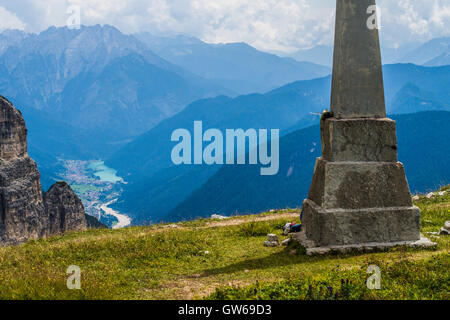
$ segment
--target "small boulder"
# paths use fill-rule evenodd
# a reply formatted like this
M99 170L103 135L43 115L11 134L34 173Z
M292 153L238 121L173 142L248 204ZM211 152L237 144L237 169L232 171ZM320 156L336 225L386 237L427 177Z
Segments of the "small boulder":
M446 221L443 228L440 229L439 235L450 235L450 221Z
M289 238L284 240L283 239L282 244L284 246L288 246L291 241L291 238Z
M431 192L427 194L426 197L428 199L434 198L436 195L432 192Z
M446 221L444 225L444 227L445 229L450 231L450 221Z
M440 191L442 192L438 192L439 197L440 196L444 196L446 193L446 191Z
M267 237L267 241L264 242L264 246L269 247L276 247L280 245L279 243L278 236L274 234L268 234Z
M421 198L417 195L415 195L415 197L414 195L412 199L415 201L419 201L420 199Z

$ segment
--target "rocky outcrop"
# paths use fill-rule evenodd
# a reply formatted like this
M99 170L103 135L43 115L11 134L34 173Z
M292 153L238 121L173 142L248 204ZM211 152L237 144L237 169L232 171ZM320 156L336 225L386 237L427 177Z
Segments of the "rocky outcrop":
M21 113L6 99L0 96L0 245L13 245L25 242L30 239L35 239L57 234L70 230L83 230L87 228L87 224L83 207L80 200L66 183L57 183L46 193L44 202L40 181L40 174L35 163L29 156L27 152L27 130Z
M46 213L48 216L48 231L49 235L53 235L63 233L70 230L85 230L87 227L87 222L85 217L85 213L83 205L80 199L66 182L57 182L44 194L44 205Z
M104 224L102 223L93 216L86 214L85 215L88 229L107 229L108 227Z
M42 199L42 194L40 180L40 175L35 162L27 155L27 130L21 113L16 109L5 99L0 96L0 244L7 245L20 243L30 239L42 237L46 235L47 218Z

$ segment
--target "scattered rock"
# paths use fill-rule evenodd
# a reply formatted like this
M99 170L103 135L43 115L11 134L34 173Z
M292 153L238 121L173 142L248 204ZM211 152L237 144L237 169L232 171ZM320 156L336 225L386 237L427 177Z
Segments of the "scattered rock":
M175 229L175 228L179 228L179 226L175 224L170 224L172 225L167 225L166 228Z
M415 201L419 201L420 199L421 198L417 195L415 195L415 197L414 195L412 199Z
M264 242L264 246L269 247L276 247L280 245L279 243L278 236L274 234L268 234L267 237L267 241Z
M440 229L439 234L440 235L450 235L450 221L446 221L443 228Z
M291 241L291 238L289 238L287 239L282 241L282 245L284 246L288 246Z
M427 194L426 197L426 198L430 199L435 197L436 195L432 192L431 192Z
M446 193L446 191L440 191L442 192L438 192L439 197L440 196L444 196Z
M280 243L276 242L265 241L264 244L264 246L269 247L277 247L280 245L278 244Z
M222 220L227 219L230 217L214 214L211 216L211 219L217 219Z
M444 225L444 227L445 229L450 231L450 221L446 221Z
M206 255L209 255L210 253L210 251L204 251L205 256Z

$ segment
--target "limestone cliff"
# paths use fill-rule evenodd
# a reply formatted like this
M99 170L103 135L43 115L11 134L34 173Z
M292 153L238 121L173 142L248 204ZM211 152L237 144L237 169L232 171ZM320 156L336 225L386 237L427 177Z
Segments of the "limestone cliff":
M88 228L83 207L80 200L66 183L58 183L52 187L43 199L40 181L40 174L35 163L29 156L27 152L27 130L21 113L7 100L0 96L0 245L12 245L21 243L31 239L35 239L64 232L70 230L82 230Z
M42 199L42 194L40 180L40 175L35 163L27 154L27 140L26 142L27 131L24 120L20 112L16 109L5 99L0 97L0 243L5 245L21 243L27 240L41 237L46 235L47 218Z
M85 217L85 213L83 205L80 199L66 182L57 182L44 194L44 206L49 219L48 228L49 235L53 235L65 232L71 230L83 230L87 228L87 222Z

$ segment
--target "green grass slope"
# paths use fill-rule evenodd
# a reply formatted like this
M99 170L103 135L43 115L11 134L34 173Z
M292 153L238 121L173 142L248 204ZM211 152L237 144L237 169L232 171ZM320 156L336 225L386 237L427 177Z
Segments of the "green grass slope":
M95 230L74 233L37 241L32 241L20 246L0 248L0 299L228 299L232 298L247 299L449 299L450 269L450 237L442 236L431 238L439 244L436 250L416 250L400 248L387 252L322 256L307 256L292 247L267 248L262 245L266 234L273 231L281 237L281 227L284 223L298 219L298 211L284 210L255 216L235 217L225 220L199 220L172 225L157 225L149 227L136 227L117 230ZM424 198L416 203L422 210L422 233L437 232L450 217L450 193L430 200ZM381 268L381 290L368 290L365 286L367 265L376 264ZM69 290L66 285L67 277L66 270L72 264L81 268L81 290Z

